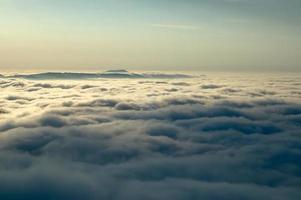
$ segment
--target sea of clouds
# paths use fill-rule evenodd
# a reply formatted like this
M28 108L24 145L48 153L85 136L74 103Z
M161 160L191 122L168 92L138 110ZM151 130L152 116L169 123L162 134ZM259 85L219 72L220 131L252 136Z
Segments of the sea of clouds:
M211 73L182 78L103 78L72 80L29 80L24 78L0 77L0 199L36 199L51 200L70 199L89 200L110 199L115 200L124 199L167 200L212 199L235 200L254 199L297 200L301 198L301 76L297 74L238 74Z

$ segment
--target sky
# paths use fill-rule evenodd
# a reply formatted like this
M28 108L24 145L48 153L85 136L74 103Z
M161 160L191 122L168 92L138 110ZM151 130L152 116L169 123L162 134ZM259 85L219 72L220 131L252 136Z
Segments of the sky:
M151 0L25 0L0 0L0 72L12 70L18 71L39 70L51 71L64 70L68 71L75 70L81 71L123 68L133 70L194 70L198 71L209 70L232 71L230 70L301 71L301 0L295 0Z

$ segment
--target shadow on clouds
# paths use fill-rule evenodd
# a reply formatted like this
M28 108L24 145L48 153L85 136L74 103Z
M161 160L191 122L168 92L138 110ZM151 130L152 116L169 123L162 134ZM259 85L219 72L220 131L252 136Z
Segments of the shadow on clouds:
M75 94L70 100L63 103L46 93L46 99L33 96L29 99L21 95L3 96L0 101L7 106L0 110L0 115L12 116L19 111L14 108L18 99L29 101L36 107L19 117L0 118L0 199L7 199L145 199L230 199L263 199L296 200L301 198L300 186L301 182L301 105L281 98L247 99L225 99L212 100L198 99L191 96L131 101L121 95L106 97L95 96L83 101L77 101L80 95L95 95L98 86L92 83L80 85L74 83L72 87L66 87L58 83L38 83L24 83L21 90L32 87L41 87L44 93L53 87L62 96L65 90L71 90L70 95ZM167 83L180 89L195 86L199 89L199 82L185 84L181 81ZM219 90L224 88L208 85L204 90ZM41 111L39 106L43 104L45 100L49 104ZM1 85L12 87L10 82L5 80ZM20 84L15 84L14 88L20 89ZM241 93L240 89L233 93Z

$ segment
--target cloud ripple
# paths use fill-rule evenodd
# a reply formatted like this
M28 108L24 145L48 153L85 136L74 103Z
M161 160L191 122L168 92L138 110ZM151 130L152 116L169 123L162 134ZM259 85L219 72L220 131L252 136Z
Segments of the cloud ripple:
M149 79L145 81L133 79L128 80L118 79L92 80L44 80L4 79L0 81L1 92L0 97L0 199L147 199L280 199L296 200L301 198L300 186L301 182L301 116L300 93L292 92L297 90L292 82L297 78L292 77L290 82L281 82L281 76L261 77L252 77L241 75L230 79L209 75L205 78L199 77L177 81L164 79L164 84L157 84L158 80ZM270 88L270 81L275 86ZM18 101L27 102L21 105ZM174 87L178 90L168 90Z

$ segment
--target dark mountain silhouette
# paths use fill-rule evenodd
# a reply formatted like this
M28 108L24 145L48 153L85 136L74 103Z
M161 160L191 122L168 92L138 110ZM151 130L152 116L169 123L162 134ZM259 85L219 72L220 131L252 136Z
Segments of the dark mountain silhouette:
M68 72L49 72L33 74L19 74L11 76L6 76L6 78L20 78L38 80L54 80L59 79L57 80L64 79L87 79L108 78L119 78L117 79L126 78L156 78L160 79L171 78L189 78L193 77L191 75L181 74L175 74L153 73L133 73L126 70L110 70L100 73L90 73Z

